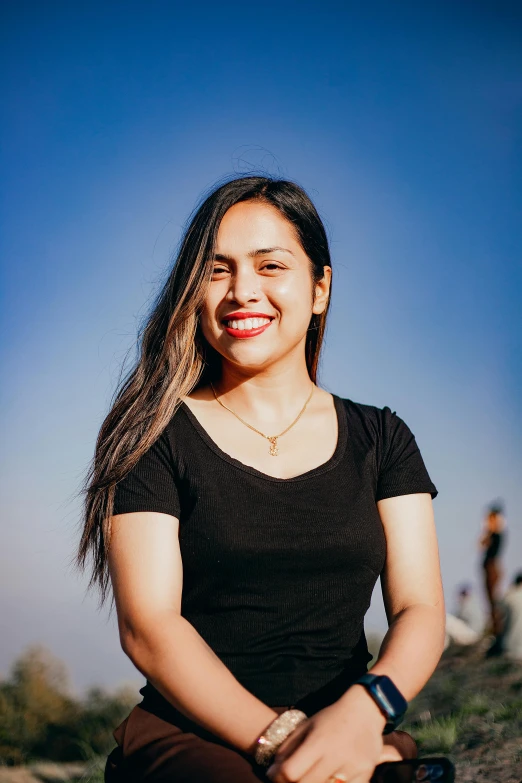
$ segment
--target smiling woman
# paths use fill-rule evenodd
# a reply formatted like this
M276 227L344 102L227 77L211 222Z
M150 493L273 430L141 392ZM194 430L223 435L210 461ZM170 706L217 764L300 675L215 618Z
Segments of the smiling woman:
M324 226L306 193L293 182L246 176L224 184L209 195L195 213L185 233L176 262L143 332L139 362L119 390L98 437L94 460L86 482L85 525L77 559L82 567L90 554L94 561L91 583L99 585L103 600L113 588L123 649L147 679L142 701L113 733L118 745L107 760L106 780L162 781L181 780L209 783L368 781L377 763L415 755L415 743L398 727L408 701L421 689L435 668L444 643L444 609L431 500L436 494L411 431L388 407L380 409L329 393L317 386L317 370L331 293L332 267ZM390 628L371 673L363 623L374 586L380 576Z
M272 205L257 201L247 201L233 205L223 217L218 232L211 284L201 313L201 322L204 338L219 352L219 340L223 335L222 324L226 333L233 339L222 343L236 352L245 352L254 355L258 370L262 352L272 366L278 353L302 342L314 314L321 315L327 303L331 278L331 266L325 264L316 280L312 281L310 260L300 243L292 224ZM247 337L253 337L265 332L265 339L255 341L246 347L241 340ZM238 310L230 310L239 297L246 305ZM254 316L264 320L253 329L251 320ZM256 309L256 302L265 303L265 310ZM303 307L303 302L309 302L309 307Z

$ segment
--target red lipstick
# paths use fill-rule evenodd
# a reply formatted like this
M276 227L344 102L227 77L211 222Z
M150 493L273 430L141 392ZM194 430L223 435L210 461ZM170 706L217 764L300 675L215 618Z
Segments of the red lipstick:
M239 320L243 319L256 317L263 318L268 318L272 319L273 317L263 313L250 311L237 311L227 315L222 319L223 321L234 320Z
M244 311L238 311L228 315L222 320L224 324L225 330L230 336L241 339L257 336L266 330L271 324L273 317L263 313ZM244 320L248 318L266 318L270 319L268 322L258 327L251 329L236 329L227 325L227 323L233 320Z

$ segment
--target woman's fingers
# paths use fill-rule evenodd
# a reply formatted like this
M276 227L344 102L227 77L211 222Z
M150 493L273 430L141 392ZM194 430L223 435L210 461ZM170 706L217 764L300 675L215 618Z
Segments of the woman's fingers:
M406 759L417 758L418 754L417 746L411 735L401 730L397 730L387 735L383 735L383 745L382 754L379 763L386 761L396 761Z
M331 760L324 758L319 762L299 779L299 783L330 783L330 779L337 774L345 776L341 779L347 781L347 783L370 783L374 768L369 766L365 769L359 764L356 770L352 765L346 766L341 765L332 767Z
M410 734L399 729L376 739L377 745L372 753L368 736L363 732L353 744L353 748L350 753L344 741L340 746L337 734L338 725L328 725L328 733L323 734L318 725L326 716L320 718L310 719L297 727L282 744L274 757L273 763L267 772L267 777L274 783L327 783L328 779L337 771L347 774L349 783L369 783L376 765L386 762L394 762L418 757L417 746ZM371 770L365 770L365 756L375 760Z
M313 762L305 761L301 755L297 756L288 752L287 756L275 761L267 771L267 777L274 783L288 783L291 781L301 781L305 772L312 766Z
M295 750L302 742L306 736L310 728L310 721L304 721L296 727L280 745L273 759L272 763L279 764Z
M295 754L279 765L275 765L268 777L274 783L329 783L330 778L337 772L341 773L345 776L348 783L369 783L374 770L374 765L369 766L366 770L359 762L356 770L350 765L351 769L347 768L340 759L338 764L333 765L330 757L322 756L313 761L313 756ZM386 760L396 760L396 756L392 758Z
M378 760L378 764L386 762L391 762L400 761L404 759L404 758L395 746L391 745L384 745L380 756Z

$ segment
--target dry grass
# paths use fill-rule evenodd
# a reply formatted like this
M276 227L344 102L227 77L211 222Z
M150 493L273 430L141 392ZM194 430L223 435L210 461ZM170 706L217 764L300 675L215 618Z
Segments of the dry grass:
M436 671L427 685L410 706L405 727L416 738L421 754L435 754L448 755L456 765L458 783L520 783L522 776L522 664L502 659L484 659L484 645L480 644L472 648L450 648L444 655Z
M411 704L403 728L411 732L418 743L421 755L448 755L456 765L458 783L520 783L522 776L522 664L500 659L484 660L484 646L478 645L472 648L450 648L444 655L435 673L421 693ZM103 783L104 758L84 750L83 757L86 763L75 768L57 764L29 764L24 767L0 767L0 783L69 783L73 781L84 783ZM107 740L112 747L113 743L108 731Z

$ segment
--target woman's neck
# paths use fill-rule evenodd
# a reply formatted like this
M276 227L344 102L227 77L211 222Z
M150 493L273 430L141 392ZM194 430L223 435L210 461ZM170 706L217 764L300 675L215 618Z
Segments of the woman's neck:
M217 395L240 415L255 411L260 418L267 422L278 422L296 415L307 400L312 390L313 383L309 376L306 366L298 373L294 368L287 370L258 372L254 375L249 375L234 368L224 367L221 377L212 383Z

